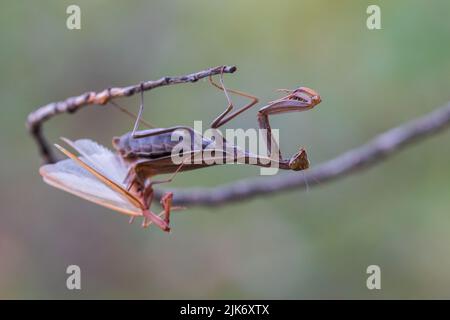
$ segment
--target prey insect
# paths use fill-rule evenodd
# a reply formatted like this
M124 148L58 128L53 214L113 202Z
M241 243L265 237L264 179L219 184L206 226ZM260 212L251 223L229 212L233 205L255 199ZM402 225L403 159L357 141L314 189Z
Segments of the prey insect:
M227 146L225 156L223 145L218 152L199 163L191 161L196 154L207 149L215 151L217 142L203 136L190 127L184 126L138 130L139 123L146 123L142 120L143 102L143 91L141 91L141 103L133 130L119 137L113 138L114 153L90 140L80 140L73 142L64 138L65 142L79 152L79 157L57 145L58 149L70 158L51 165L42 166L40 172L46 182L54 186L132 217L140 216L144 218L143 226L145 227L153 223L165 231L169 231L170 214L172 210L183 209L172 205L173 194L169 192L162 197L161 202L163 209L160 214L154 213L150 208L154 198L154 185L171 182L177 173L211 166L220 163L212 161L214 157L225 157L233 163L245 163L266 167L275 162L280 169L297 171L307 169L309 165L306 149L302 148L288 159L284 159L276 141L273 138L268 116L281 113L310 110L322 101L319 94L310 88L301 87L294 90L281 89L288 95L269 103L260 109L257 114L259 127L266 131L267 156L254 154L229 143L223 138L222 143ZM260 102L257 97L237 90L227 89L223 82L223 76L221 73L219 85L209 76L210 84L224 92L228 103L227 108L209 125L213 129L217 129ZM174 163L172 153L180 141L172 140L172 134L182 131L193 137L200 135L200 142L188 153L184 153L182 163ZM230 97L230 93L250 99L249 103L236 110ZM172 174L168 179L155 181L154 177L161 174ZM276 151L277 156L273 157L272 151ZM114 103L116 107L122 108Z

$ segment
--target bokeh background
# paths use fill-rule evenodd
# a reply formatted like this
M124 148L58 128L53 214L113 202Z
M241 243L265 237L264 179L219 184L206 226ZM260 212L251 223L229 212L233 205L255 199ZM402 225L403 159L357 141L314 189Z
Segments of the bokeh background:
M311 112L276 117L272 125L281 129L281 148L287 154L293 154L300 145L308 148L313 165L361 144L382 131L437 108L450 99L450 4L447 0L348 1L236 1L19 1L0 2L0 95L1 99L0 132L1 161L0 182L0 298L334 298L450 298L450 133L446 132L411 147L368 171L305 192L295 191L217 208L191 208L173 216L170 236L153 227L145 231L136 224L127 225L127 218L44 184L38 173L40 162L37 150L24 125L27 114L42 105L90 90L132 84L169 75L180 75L223 64L236 64L239 72L225 77L226 85L258 95L264 103L279 96L273 89L305 85L319 90L324 102ZM209 121L225 108L225 98L205 81L199 83L167 87L147 93L145 118L158 126L192 125L194 120ZM73 139L89 137L110 147L111 137L131 130L132 120L110 107L90 107L72 115L61 115L47 122L44 129L53 143L62 135ZM225 166L180 174L173 183L173 187L212 186L258 175L257 167ZM77 263L82 269L82 291L66 290L66 266ZM366 287L366 267L374 263L382 267L382 290L369 291ZM72 3L81 6L82 30L73 31L66 29L66 7ZM366 28L367 5L379 4L382 11L382 30L371 31ZM252 128L257 125L255 108L227 125L232 128ZM119 101L134 112L138 105L137 96Z

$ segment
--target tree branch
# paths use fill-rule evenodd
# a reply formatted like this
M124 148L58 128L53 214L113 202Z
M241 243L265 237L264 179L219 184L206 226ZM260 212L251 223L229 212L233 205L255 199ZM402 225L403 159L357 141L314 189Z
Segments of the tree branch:
M291 191L297 189L303 190L308 186L313 186L344 177L363 169L367 169L399 151L404 147L434 134L450 126L450 103L445 106L419 118L382 133L367 143L361 146L346 152L335 158L301 173L295 172L268 177L245 179L226 185L213 188L206 188L182 190L174 190L174 203L178 205L189 205L218 206L252 198L258 196L278 193L284 191ZM157 196L161 196L165 191L158 191Z
M86 106L91 105L103 105L116 98L130 96L143 91L147 91L159 87L182 83L192 83L211 75L216 75L222 73L233 73L237 70L235 66L219 66L183 76L168 77L164 77L154 81L147 81L140 84L123 87L110 88L97 92L90 91L78 96L68 98L63 101L51 103L41 107L28 115L26 125L30 133L35 140L39 148L40 154L44 163L54 163L56 159L49 146L42 131L42 124L54 116L61 113L73 113Z

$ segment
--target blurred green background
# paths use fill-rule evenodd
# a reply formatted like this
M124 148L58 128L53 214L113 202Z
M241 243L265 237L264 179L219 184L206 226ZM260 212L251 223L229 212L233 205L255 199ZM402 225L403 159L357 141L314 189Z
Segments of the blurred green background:
M280 96L273 89L306 85L319 91L324 102L311 112L275 117L272 125L281 129L281 148L287 155L295 152L299 146L306 146L314 165L363 143L380 132L439 107L450 99L450 2L446 0L348 1L198 1L2 1L0 5L1 135L0 298L384 298L450 298L450 204L449 135L448 131L410 148L370 170L305 192L295 191L217 208L192 208L172 216L172 234L127 224L127 218L44 184L38 173L40 162L37 150L23 124L28 113L42 105L90 90L133 84L167 75L180 75L222 64L237 64L239 72L225 77L226 85L258 95L263 103ZM193 125L194 119L208 122L225 108L225 98L205 81L157 89L147 94L145 118L158 126ZM45 130L52 143L61 135L74 139L88 137L111 147L111 137L130 130L133 121L110 107L90 107L72 115L63 115L46 122ZM180 174L173 183L173 187L212 186L258 175L257 167L225 166ZM66 266L77 263L82 269L82 291L66 290ZM366 267L374 263L382 267L382 291L366 289ZM66 6L77 3L81 8L82 30L73 31L66 29ZM382 30L369 31L366 26L368 4L379 4L382 11ZM255 108L226 126L232 128L253 128L257 125ZM119 101L135 112L139 103L137 96Z

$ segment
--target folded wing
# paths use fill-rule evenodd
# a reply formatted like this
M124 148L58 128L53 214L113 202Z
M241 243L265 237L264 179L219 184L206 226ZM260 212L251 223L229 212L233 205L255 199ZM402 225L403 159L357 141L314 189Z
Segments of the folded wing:
M46 183L87 200L120 212L128 215L137 216L143 215L136 198L127 192L122 182L127 172L127 168L116 155L106 148L90 140L85 139L72 142L66 139L64 140L77 150L82 156L78 158L66 150L58 146L62 152L66 154L70 159L63 160L56 163L42 166L39 171Z

